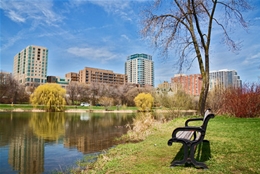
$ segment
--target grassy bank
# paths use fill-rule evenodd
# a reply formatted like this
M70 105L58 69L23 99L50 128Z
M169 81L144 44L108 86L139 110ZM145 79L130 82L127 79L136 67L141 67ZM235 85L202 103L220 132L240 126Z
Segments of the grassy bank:
M9 111L10 111L18 109L28 111L32 111L30 110L37 109L44 110L44 106L38 106L35 108L30 104L0 104L0 110ZM88 110L105 110L105 107L103 106L88 106L88 107L76 105L66 105L65 108L65 110L83 110L81 109ZM131 110L135 111L138 109L135 107L129 107L123 106L119 107L115 106L110 106L109 108L108 106L108 110L114 111L115 110Z
M230 118L222 116L217 116L209 122L206 138L210 142L207 144L203 144L203 156L196 154L197 158L201 161L205 161L209 168L208 170L197 169L191 166L182 167L184 166L169 168L171 161L175 158L181 158L181 155L176 155L180 152L181 144L175 143L171 146L167 146L167 142L171 135L173 129L184 124L184 121L188 118L179 118L163 124L157 124L151 128L151 133L144 141L137 143L133 143L123 144L109 150L108 153L100 155L97 161L94 165L86 166L91 169L86 169L83 173L163 173L161 174L170 173L215 173L260 173L260 141L259 137L260 127L260 118L253 118L249 119L239 118Z
M30 110L34 109L32 105L28 104L0 104L0 108L1 110L10 111L17 109L26 110ZM43 106L39 106L35 109L43 109Z

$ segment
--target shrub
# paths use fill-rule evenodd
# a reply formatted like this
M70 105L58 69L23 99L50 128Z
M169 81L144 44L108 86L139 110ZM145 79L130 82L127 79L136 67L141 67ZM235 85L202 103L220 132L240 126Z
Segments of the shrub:
M141 93L137 95L134 99L134 101L136 105L140 111L150 111L152 108L154 101L154 99L150 93Z
M112 105L114 100L113 99L113 98L106 97L102 97L99 99L99 103L103 105L104 107L105 105L105 109L108 110L108 107Z
M260 112L260 86L255 86L254 84L250 86L244 84L243 88L235 89L231 89L227 90L224 96L224 103L223 107L224 111L231 114L236 116L237 117L255 117L259 116Z
M222 96L222 105L220 111L227 114L233 115L237 117L259 117L260 115L260 84L256 84L252 83L254 84L244 84L242 88L230 88L226 90L225 90Z
M194 99L188 94L181 90L178 90L176 94L174 95L173 100L173 106L178 110L194 109L196 108L196 104Z
M127 133L123 138L125 141L140 141L145 139L151 132L150 127L155 124L155 120L151 113L141 113L137 114L136 118L133 119L133 123L131 127L131 125L127 125L128 130L129 129Z
M223 102L223 96L225 92L225 89L219 86L217 86L214 88L210 91L209 90L207 101L206 108L210 108L215 111L213 112L216 114L217 114L222 112Z
M156 104L159 106L161 106L172 109L173 110L183 110L192 109L196 109L196 98L192 96L191 96L183 91L182 90L178 90L174 95L170 93L157 94L156 97Z

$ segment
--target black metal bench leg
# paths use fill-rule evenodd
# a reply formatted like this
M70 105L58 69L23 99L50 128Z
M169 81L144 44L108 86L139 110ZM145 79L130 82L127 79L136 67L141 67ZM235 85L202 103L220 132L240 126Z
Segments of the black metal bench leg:
M174 161L171 163L171 167L172 167L184 164L186 163L189 155L188 156L189 148L190 147L186 146L188 145L183 143L184 158L182 160L178 160Z
M195 144L191 146L190 151L190 155L188 161L189 161L196 167L203 168L204 169L208 169L207 165L205 163L196 161L196 159L194 158L196 146Z

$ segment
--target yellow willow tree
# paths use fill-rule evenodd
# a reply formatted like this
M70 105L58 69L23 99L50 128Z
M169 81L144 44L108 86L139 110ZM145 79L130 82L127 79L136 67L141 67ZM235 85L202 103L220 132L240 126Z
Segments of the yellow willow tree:
M30 99L31 102L34 107L35 107L38 105L44 105L45 109L50 112L55 111L62 111L64 110L64 106L66 103L65 98L66 90L62 88L59 84L51 83L46 83L48 84L41 85L36 88L33 94L31 94Z
M163 55L167 56L172 49L177 54L179 66L179 71L181 71L183 66L187 63L189 67L193 61L197 59L203 83L199 100L199 105L200 113L203 115L205 108L209 87L209 74L210 66L209 68L210 56L210 46L212 39L213 27L217 32L222 31L223 33L223 42L229 46L231 50L235 51L239 49L238 45L232 40L228 32L230 29L238 24L246 28L247 25L241 12L251 8L246 0L174 0L170 1L164 0L155 0L154 5L144 10L143 25L142 33L144 37L151 38L157 48L161 49Z
M136 105L139 109L141 111L150 111L152 108L154 101L154 99L150 93L141 93L137 95L134 99L134 101Z

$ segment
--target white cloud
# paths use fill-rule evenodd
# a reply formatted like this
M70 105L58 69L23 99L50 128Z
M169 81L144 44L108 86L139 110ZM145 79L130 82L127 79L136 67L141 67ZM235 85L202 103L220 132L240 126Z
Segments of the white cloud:
M255 59L259 58L260 60L260 52L256 54L251 57L251 59Z
M111 52L111 51L104 47L102 48L96 48L88 47L82 48L76 47L72 47L66 50L68 51L68 52L79 57L82 57L91 60L97 61L101 61L103 63L109 60L117 58L117 55Z
M130 41L129 37L123 34L123 35L120 36L128 41Z
M8 17L9 15L10 19L16 22L25 22L25 18L24 18L15 12L16 11L11 10L8 12Z
M121 1L115 0L106 1L102 0L90 0L88 1L94 4L98 5L104 8L107 12L111 12L114 13L112 12L123 10L129 7L129 1L125 1L119 0Z
M56 25L56 22L60 22L63 18L63 17L56 13L52 8L53 5L51 0L41 1L36 0L10 1L3 0L1 3L0 8L4 11L5 15L15 22L20 23L29 22L27 21L32 20L34 24L36 23L40 24L41 23L49 25Z
M132 21L132 20L134 17L134 12L131 8L131 1L121 0L111 0L107 1L101 0L90 0L87 2L91 2L91 3L99 6L103 8L107 13L112 14L118 16L122 19L126 21ZM135 1L138 2L144 2L142 1Z
M20 31L20 32L13 36L12 38L8 39L8 42L4 44L2 44L2 46L0 50L0 52L15 44L16 42L24 37L26 33L24 31Z
M244 61L243 64L254 64L259 63L260 65L260 52L256 53L253 55L248 56Z

